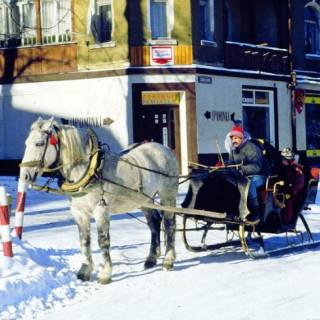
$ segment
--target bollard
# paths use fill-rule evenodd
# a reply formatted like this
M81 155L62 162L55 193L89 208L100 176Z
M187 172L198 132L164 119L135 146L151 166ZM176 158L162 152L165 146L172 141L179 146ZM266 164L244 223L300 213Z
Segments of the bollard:
M10 220L9 216L8 203L7 194L5 188L6 187L0 186L0 224L2 237L3 251L3 255L7 257L13 257L12 242L11 243L10 232Z
M26 193L27 185L25 182L20 179L19 178L18 187L18 192L16 202L15 222L15 231L20 240L22 237L23 226L23 222L25 206Z

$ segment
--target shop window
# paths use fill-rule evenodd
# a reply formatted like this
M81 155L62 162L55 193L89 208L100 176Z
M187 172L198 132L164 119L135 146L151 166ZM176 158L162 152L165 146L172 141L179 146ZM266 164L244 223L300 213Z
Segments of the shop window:
M310 4L305 7L304 12L305 37L305 52L308 54L320 54L320 45L319 41L320 36L319 19L320 17L319 10L320 9L315 7Z
M212 0L200 0L200 11L199 9L200 17L200 36L203 43L201 44L206 44L207 41L212 42L214 41L214 1Z
M168 39L169 37L168 26L168 1L166 0L151 0L150 3L150 15L151 35L152 39Z
M243 116L243 125L245 130L250 133L253 138L259 138L268 140L269 142L273 142L272 132L270 126L272 122L272 117L270 99L270 92L266 91L252 90L243 90L242 94Z
M65 42L71 41L71 4L71 0L62 0L58 1L52 0L41 0L41 17L42 43L45 44Z
M109 42L112 40L113 22L112 4L112 0L96 0L95 5L93 9L93 13L91 17L91 31L94 37L96 43L100 43Z
M36 43L36 27L35 8L34 1L17 0L8 2L2 1L0 3L0 47L15 47L23 45L32 45Z
M311 157L315 156L318 157L320 156L320 96L307 96L305 99L305 110L306 132L306 143L307 155Z

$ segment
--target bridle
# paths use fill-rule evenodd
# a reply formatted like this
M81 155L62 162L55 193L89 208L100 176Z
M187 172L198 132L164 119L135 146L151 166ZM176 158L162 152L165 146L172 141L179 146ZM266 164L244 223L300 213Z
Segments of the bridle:
M57 127L53 127L51 130L47 130L41 131L46 134L47 134L47 138L45 139L45 143L44 147L43 152L40 159L38 160L28 161L22 162L19 164L20 168L35 168L37 174L40 172L51 173L57 171L62 168L62 164L59 164L60 156L60 145L59 130ZM56 152L56 158L53 162L49 167L45 167L45 156L49 145L51 145L55 148Z

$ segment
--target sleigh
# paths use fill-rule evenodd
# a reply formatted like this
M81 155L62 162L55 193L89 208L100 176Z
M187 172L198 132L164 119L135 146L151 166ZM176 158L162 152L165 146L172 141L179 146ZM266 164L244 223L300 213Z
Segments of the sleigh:
M241 247L244 252L252 258L264 257L290 250L294 247L299 248L311 247L318 244L314 240L308 224L302 213L307 195L310 189L317 181L307 178L304 189L295 204L293 217L289 223L285 223L283 218L285 207L285 196L282 190L283 183L278 176L269 176L265 186L258 190L260 210L260 221L256 226L246 222L246 218L250 213L247 206L247 199L249 184L249 180L233 168L222 168L214 171L203 169L193 169L187 194L182 204L182 210L194 210L195 215L189 211L182 212L182 231L184 244L188 250L195 252L211 250L217 250L227 247ZM272 246L268 249L263 238L267 235L283 235L284 245L280 248ZM209 232L215 232L222 231L226 233L226 240L219 243L207 244L207 237ZM193 238L190 235L192 231L196 231L202 235ZM196 238L199 243L194 243Z
M194 169L187 177L190 181L189 189L181 207L174 207L179 179L177 163L172 151L157 143L138 144L122 154L116 154L107 149L103 149L92 129L86 134L71 126L60 125L52 119L46 120L38 119L32 126L27 140L28 144L22 161L19 182L23 188L18 186L16 230L19 239L22 234L22 214L24 210L25 189L27 184L36 190L62 194L72 198L71 207L76 204L75 213L82 210L81 215L88 215L87 207L99 217L97 225L104 252L109 249L109 222L110 212L114 214L130 211L137 208L142 209L145 213L151 233L150 251L145 263L145 268L151 268L156 264L160 249L160 230L161 216L152 209L163 211L167 249L162 268L169 270L174 266L174 216L172 212L182 216L182 233L186 248L192 251L214 250L226 247L240 247L248 255L253 258L274 254L276 251L265 247L264 234L285 235L286 247L290 248L298 242L303 247L319 245L314 239L302 212L303 205L313 181L307 179L304 189L294 208L294 216L288 225L282 220L284 196L281 192L281 180L275 176L268 177L266 186L260 190L261 222L256 225L251 225L246 218L250 213L247 206L249 180L233 167ZM45 173L56 174L58 189L50 187L51 177L43 187L36 184L37 177ZM78 273L78 279L89 280L92 269L91 257L86 255L87 263L83 264ZM90 219L80 219L80 214L75 214L79 230L86 239L90 239L89 227ZM226 232L227 240L212 244L207 244L209 231L222 231ZM110 258L104 253L106 272L101 274L101 283L108 283L111 278ZM191 231L197 231L200 235L200 243L190 242ZM85 241L85 252L89 252L90 241ZM161 201L155 202L156 196ZM293 244L291 234L295 240Z

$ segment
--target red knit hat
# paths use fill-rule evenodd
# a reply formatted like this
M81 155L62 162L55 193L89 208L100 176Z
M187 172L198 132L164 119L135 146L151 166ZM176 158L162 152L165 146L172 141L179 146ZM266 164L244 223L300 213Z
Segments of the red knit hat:
M243 128L238 126L234 126L231 130L230 133L230 137L236 136L242 138L244 137L244 132Z

